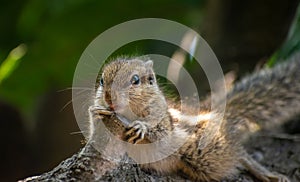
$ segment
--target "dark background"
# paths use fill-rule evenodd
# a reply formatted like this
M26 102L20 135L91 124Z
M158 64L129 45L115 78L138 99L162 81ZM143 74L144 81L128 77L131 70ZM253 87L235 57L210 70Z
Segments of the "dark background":
M209 43L219 60L225 73L233 70L239 75L244 75L251 72L260 65L268 61L270 66L276 60L288 57L299 49L300 35L299 17L297 13L298 1L294 0L275 1L269 0L247 0L243 1L237 0L212 1L204 0L166 0L162 1L154 0L135 1L117 0L104 1L92 0L14 0L0 3L0 74L4 63L9 61L14 53L13 49L17 47L26 53L10 68L10 74L0 76L0 98L1 158L0 181L12 181L44 172L54 167L61 161L76 152L82 145L83 138L79 131L72 109L72 104L68 104L71 100L71 90L74 71L81 54L89 43L98 35L110 27L132 19L153 17L173 20L193 28ZM155 52L165 52L170 55L174 52L174 48L157 43L146 43L136 43L126 47L117 53L131 54L137 51L142 53L151 50ZM207 84L200 82L203 75L198 69L194 69L192 63L187 65L192 75L199 78L198 87L208 92Z

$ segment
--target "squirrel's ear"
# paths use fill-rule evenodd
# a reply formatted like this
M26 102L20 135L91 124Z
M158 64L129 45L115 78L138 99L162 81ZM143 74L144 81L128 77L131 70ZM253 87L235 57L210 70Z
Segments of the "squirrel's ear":
M151 60L149 60L145 62L146 69L147 68L151 68L152 70L153 66L153 61Z

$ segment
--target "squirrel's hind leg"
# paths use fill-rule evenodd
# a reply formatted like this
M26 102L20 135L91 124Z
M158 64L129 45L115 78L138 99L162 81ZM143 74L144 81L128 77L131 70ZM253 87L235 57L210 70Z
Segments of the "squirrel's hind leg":
M257 162L251 157L247 154L245 153L241 159L240 158L240 162L245 169L247 170L257 178L262 181L265 182L290 182L290 180L285 176L281 174L271 172L267 169Z

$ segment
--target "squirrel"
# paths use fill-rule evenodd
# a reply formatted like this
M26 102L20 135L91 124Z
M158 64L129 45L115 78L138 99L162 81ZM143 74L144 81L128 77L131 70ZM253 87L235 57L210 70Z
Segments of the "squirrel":
M231 90L226 93L227 105L224 117L220 117L217 111L208 110L195 116L183 114L167 102L157 83L153 67L153 62L147 58L120 58L111 62L104 66L96 91L95 102L89 109L91 121L92 126L96 115L111 115L115 114L120 117L120 122L127 128L122 139L126 141L137 145L145 143L152 143L168 135L175 136L175 140L185 138L185 142L171 155L159 161L140 165L143 169L165 174L170 174L179 172L189 179L195 181L219 181L237 174L240 167L246 169L258 179L265 182L278 181L289 181L288 177L270 171L250 157L244 149L242 144L252 131L282 123L300 113L300 58L296 56L291 60L271 68L266 68L244 78L233 86ZM219 130L211 130L211 123L216 123L221 120ZM209 140L205 135L210 135ZM91 133L94 129L91 125Z

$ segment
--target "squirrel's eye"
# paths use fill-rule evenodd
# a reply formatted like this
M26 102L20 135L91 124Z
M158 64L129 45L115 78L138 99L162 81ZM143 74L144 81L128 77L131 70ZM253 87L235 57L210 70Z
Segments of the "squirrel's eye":
M101 78L100 81L100 85L103 86L104 84L103 78Z
M133 77L132 77L130 82L132 83L130 84L137 85L140 83L140 79L138 75L133 75Z

